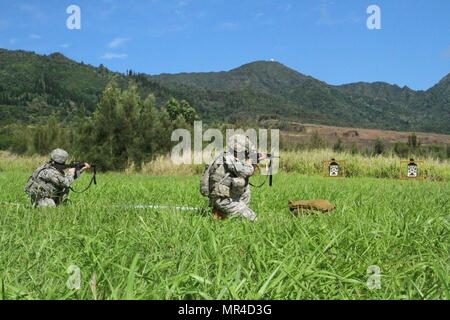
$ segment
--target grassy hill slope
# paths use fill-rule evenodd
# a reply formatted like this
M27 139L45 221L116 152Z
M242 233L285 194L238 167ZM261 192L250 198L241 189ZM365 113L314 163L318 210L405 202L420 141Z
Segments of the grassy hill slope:
M124 87L130 79L139 83L142 95L154 93L159 103L170 97L188 100L197 110L203 119L210 122L254 121L268 118L338 126L429 132L450 133L450 75L443 79L435 86L427 91L416 91L381 82L373 83L357 83L339 86L333 86L293 70L277 62L257 61L226 72L167 74L153 76L142 74L124 75L112 72L102 66L96 67L73 61L57 53L45 56L23 51L0 50L0 124L18 122L26 123L44 121L48 115L56 113L63 120L70 120L74 114L88 114L94 110L99 97L106 84L114 77Z

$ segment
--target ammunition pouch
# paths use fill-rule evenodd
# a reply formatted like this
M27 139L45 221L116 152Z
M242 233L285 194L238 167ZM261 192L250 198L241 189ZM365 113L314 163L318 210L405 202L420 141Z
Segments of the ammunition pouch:
M211 174L210 179L211 179L210 183L211 189L210 194L215 197L224 198L232 197L231 196L231 189L233 181L232 180L229 173L225 173L224 170L223 166L218 168L215 172Z
M225 157L223 157L223 163L214 163L211 169L209 182L210 190L210 196L218 198L230 198L244 194L246 188L248 184L248 180L244 178L230 176L230 172L226 172L225 165Z
M52 167L58 169L51 164L52 163L48 163L36 169L36 170L29 178L25 186L24 191L27 195L35 199L48 198L56 199L65 196L69 192L69 188L59 189L54 187L51 183L40 180L39 175L43 170L46 170Z
M223 198L227 198L231 197L231 188L223 184L218 183L214 185L212 190L211 193L214 197Z
M236 196L240 196L245 193L246 188L248 185L247 179L239 177L240 178L232 178L231 193L231 194L234 198Z
M48 169L51 165L48 163L38 168L29 178L24 189L25 193L30 196L36 196L42 194L46 196L50 193L45 187L39 184L38 177L40 173L44 170Z

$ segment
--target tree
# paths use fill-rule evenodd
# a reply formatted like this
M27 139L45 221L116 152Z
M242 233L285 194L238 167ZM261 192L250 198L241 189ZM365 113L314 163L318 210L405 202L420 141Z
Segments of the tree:
M420 141L418 141L417 136L415 133L412 133L412 134L408 136L408 145L410 149L410 150L415 151L419 146L420 148Z
M359 152L358 147L356 143L353 143L351 147L351 154L354 155L355 155Z
M29 135L32 137L31 142L26 151L28 153L36 153L42 155L46 155L50 153L52 149L59 148L67 148L71 143L69 134L70 130L66 128L59 124L55 116L51 116L48 121L46 125L42 125L27 129Z
M26 127L22 127L14 126L11 130L11 132L14 137L12 141L10 146L10 150L14 153L20 154L24 154L28 152L31 144L30 140L32 136L31 135L30 128Z
M182 110L181 107L180 103L174 98L170 98L164 106L169 116L171 121L175 121L181 113Z
M338 152L343 152L344 150L344 145L342 139L339 137L337 141L333 146L333 151Z
M82 125L79 131L77 145L78 153L83 155L85 159L97 164L105 170L121 169L125 167L126 163L126 154L122 151L124 141L121 136L125 119L123 119L124 111L121 103L122 93L115 81L111 81L105 89L95 112L91 120Z
M322 138L317 131L314 131L310 139L309 146L310 149L321 149L326 147L326 143Z
M192 107L190 105L186 100L182 100L180 104L181 110L181 112L187 124L193 125L194 121L197 120L198 117L195 109Z
M407 144L403 142L396 142L394 146L394 152L400 157L404 158L408 157L409 153L409 148Z
M385 145L383 140L379 138L376 139L373 149L374 153L374 154L379 155L383 154L385 149Z
M155 139L159 125L158 113L155 108L155 98L153 95L149 95L143 103L139 112L139 120L136 125L136 135L134 139L134 147L131 155L133 162L138 170L140 169L143 162L159 152L158 139Z
M126 90L120 90L116 82L112 81L104 91L93 117L81 125L77 137L78 154L84 155L83 159L94 161L104 170L123 169L133 163L136 168L140 169L143 163L152 159L155 155L168 153L172 147L171 134L174 128L181 128L192 129L191 124L187 122L185 117L191 113L183 113L191 108L188 103L181 103L174 99L170 99L160 111L155 108L155 96L149 95L144 101L140 98L138 87L134 82L130 82Z
M196 112L194 108L191 107L189 103L185 100L183 100L180 102L174 98L171 98L164 106L164 107L167 111L171 120L174 121L180 117L178 116L182 116L186 122L187 123L191 125L194 123L194 122L198 117Z

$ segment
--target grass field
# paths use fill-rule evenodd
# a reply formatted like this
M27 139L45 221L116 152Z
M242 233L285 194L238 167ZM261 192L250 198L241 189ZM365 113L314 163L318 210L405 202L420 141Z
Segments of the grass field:
M130 209L126 205L184 205L206 208L206 201L198 194L198 177L151 177L135 175L109 174L98 175L99 185L82 195L71 194L71 204L57 209L30 210L22 190L29 173L21 170L0 172L0 298L9 299L290 299L450 299L450 219L450 184L441 182L418 182L366 178L330 179L282 173L274 178L275 186L253 190L252 208L258 213L258 223L250 223L237 219L216 222L205 212L178 211L173 209ZM287 208L287 199L328 199L338 206L333 214L292 217ZM74 275L67 272L71 264L80 268L82 285L79 290L67 289L66 282ZM370 290L367 285L370 275L367 271L371 265L381 268L381 289ZM85 176L74 185L80 189L90 180Z

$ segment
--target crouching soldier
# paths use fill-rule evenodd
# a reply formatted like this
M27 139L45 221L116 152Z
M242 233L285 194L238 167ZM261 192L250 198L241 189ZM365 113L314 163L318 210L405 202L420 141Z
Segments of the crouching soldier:
M253 152L254 147L248 138L243 135L235 135L229 139L226 152L218 156L213 162L205 171L202 177L200 190L203 195L209 197L210 205L213 209L213 213L216 218L222 219L226 217L242 217L252 221L256 221L256 214L248 207L251 199L251 193L249 185L249 178L254 174L256 166L248 155Z
M30 198L33 206L36 207L55 207L63 203L68 194L71 185L84 171L89 169L90 165L86 163L82 169L78 171L74 168L69 168L66 174L66 161L68 160L69 156L67 152L61 149L54 149L50 155L50 161L36 169L30 177L25 187L25 191Z

